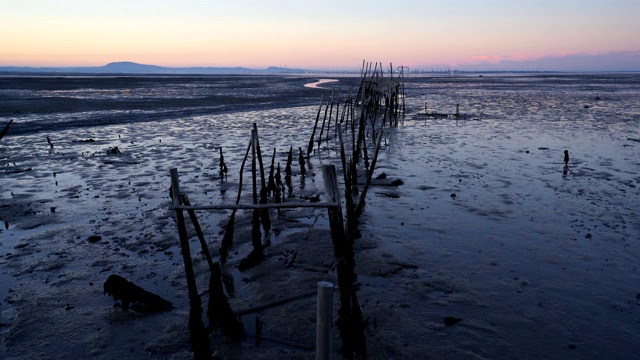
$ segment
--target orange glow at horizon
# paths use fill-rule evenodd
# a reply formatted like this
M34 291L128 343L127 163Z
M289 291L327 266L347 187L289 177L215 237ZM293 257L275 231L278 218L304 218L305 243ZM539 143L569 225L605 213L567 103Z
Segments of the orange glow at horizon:
M167 0L130 2L122 0L105 3L70 1L64 5L40 0L25 0L6 5L0 19L0 66L100 66L116 60L175 67L206 66L264 68L271 66L316 69L358 69L363 59L421 67L523 61L570 54L593 54L640 51L636 36L640 31L640 24L634 18L640 11L640 1L620 0L625 6L606 6L594 0L584 0L578 9L570 0L539 1L534 4L491 0L501 6L483 5L473 1L464 1L464 5L441 1L431 4L416 1L400 4L374 1L364 8L357 3L329 1L318 4L304 4L283 0L262 2L247 0L226 4L193 0L175 2ZM437 14L426 22L423 14ZM342 11L332 11L338 5Z

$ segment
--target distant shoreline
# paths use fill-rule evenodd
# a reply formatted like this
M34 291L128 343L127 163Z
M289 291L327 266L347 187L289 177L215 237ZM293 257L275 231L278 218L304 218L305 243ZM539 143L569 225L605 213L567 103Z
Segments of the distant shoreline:
M36 67L0 66L0 75L32 75L67 76L80 75L107 76L138 75L143 76L154 75L158 76L239 75L294 75L299 76L330 75L334 76L345 75L351 76L360 74L360 69L350 70L325 70L303 69L280 67L270 67L263 69L256 69L241 67L166 67L126 62L109 63L103 66L71 67ZM640 73L640 71L555 71L547 70L543 71L523 70L448 70L435 70L405 71L404 76L439 75L475 74L608 74L627 74Z

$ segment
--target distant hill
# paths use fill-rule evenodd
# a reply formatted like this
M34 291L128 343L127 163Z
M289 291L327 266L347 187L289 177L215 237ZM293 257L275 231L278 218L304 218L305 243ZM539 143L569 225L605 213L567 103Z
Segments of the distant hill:
M241 67L165 67L153 65L149 65L126 61L114 62L98 67L30 67L0 66L0 73L50 73L59 74L63 73L84 74L147 74L181 74L183 75L210 74L293 74L316 73L316 71L300 69L295 69L276 67L269 67L266 69L253 69Z

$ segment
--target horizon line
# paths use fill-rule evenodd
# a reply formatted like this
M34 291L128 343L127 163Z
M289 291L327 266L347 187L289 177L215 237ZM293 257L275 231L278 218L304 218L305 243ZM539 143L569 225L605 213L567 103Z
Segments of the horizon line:
M65 70L70 73L105 74L109 73L118 74L124 73L133 74L160 74L172 75L171 71L190 70L189 75L199 74L195 70L223 71L227 74L233 74L234 69L240 74L253 71L262 72L293 73L361 73L362 68L348 70L336 68L318 69L311 69L273 65L262 68L257 68L241 66L168 66L140 63L126 60L124 61L115 61L100 65L64 66L31 66L9 65L0 65L0 73L19 73L44 72L65 73ZM415 70L410 70L408 66L406 74L427 74L432 73L436 74L459 73L636 73L640 70L613 70L609 69L591 70L560 70L546 69L542 70L522 69L483 69L476 65L477 69L465 69L463 65L461 70L444 65L419 67ZM119 68L119 71L108 72L107 70ZM147 71L135 71L140 70L146 68ZM495 66L495 64L486 64L490 66ZM81 70L95 70L84 72Z

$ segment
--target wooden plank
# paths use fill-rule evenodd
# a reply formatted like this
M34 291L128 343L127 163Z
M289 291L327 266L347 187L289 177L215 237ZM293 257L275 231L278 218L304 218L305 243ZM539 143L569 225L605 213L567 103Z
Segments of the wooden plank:
M302 202L287 202L285 203L252 204L236 204L208 205L195 206L175 205L168 206L170 210L226 210L257 209L289 208L329 208L338 207L339 204L332 202L300 203Z

